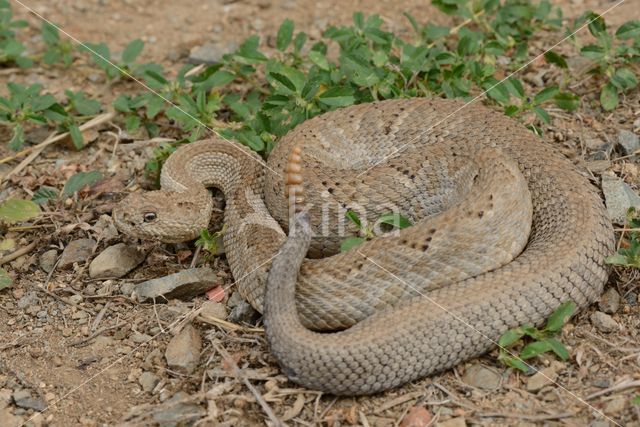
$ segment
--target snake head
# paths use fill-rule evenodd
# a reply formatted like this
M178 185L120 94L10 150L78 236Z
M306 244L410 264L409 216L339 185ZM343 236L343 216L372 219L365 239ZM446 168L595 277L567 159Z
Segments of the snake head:
M138 238L159 240L166 243L174 243L187 241L195 238L208 226L212 208L212 200L210 196L196 203L193 194L162 191L152 191L144 193L132 193L125 198L113 209L113 218L118 229L124 234Z

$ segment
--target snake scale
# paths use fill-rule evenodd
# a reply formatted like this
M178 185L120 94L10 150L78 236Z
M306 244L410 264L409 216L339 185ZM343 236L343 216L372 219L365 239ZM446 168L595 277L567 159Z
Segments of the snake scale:
M242 296L264 314L267 337L272 352L288 377L303 386L339 395L368 394L391 388L453 366L489 350L505 330L527 323L540 325L561 302L571 299L581 308L598 299L609 274L604 259L614 248L613 230L594 186L568 161L517 122L481 106L440 99L406 99L362 104L330 112L306 121L282 138L265 163L246 147L215 138L184 145L169 157L161 173L161 191L129 194L114 210L114 220L123 233L170 242L194 239L208 224L213 202L206 187L220 187L226 198L224 243L230 267ZM401 213L414 225L399 231L383 234L343 253L338 250L343 238L358 234L357 226L344 219L346 210L355 211L364 223L373 224L384 213ZM287 190L305 211L290 217Z

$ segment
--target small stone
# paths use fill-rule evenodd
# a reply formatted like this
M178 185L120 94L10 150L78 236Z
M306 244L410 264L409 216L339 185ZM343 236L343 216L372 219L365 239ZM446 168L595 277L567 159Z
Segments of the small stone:
M42 411L46 408L46 404L42 399L38 398L34 398L31 394L29 390L24 389L18 390L13 393L13 400L17 406L26 409L32 409L36 411Z
M83 301L83 296L79 294L75 294L69 297L69 301L77 305L78 304Z
M34 307L38 305L39 303L39 299L36 293L37 292L29 292L19 299L17 303L17 307L20 309L25 309L29 307Z
M585 163L588 170L596 174L600 174L610 168L612 164L610 160L594 160L596 161L592 161Z
M253 324L253 321L260 315L247 301L242 300L234 306L229 314L227 318L230 322L239 324L243 323L248 324ZM234 295L238 293L236 292Z
M118 278L123 276L136 267L145 259L146 254L134 248L123 243L120 243L107 248L96 257L91 263L89 269L89 274L91 278L103 278L114 277Z
M599 311L597 311L592 314L590 318L593 325L601 332L607 333L614 332L619 330L619 326L617 322L609 315Z
M154 390L155 386L159 383L160 379L154 373L148 372L143 372L139 377L138 381L144 391L150 393Z
M97 243L94 239L81 239L70 242L64 250L60 258L58 265L59 269L66 269L71 267L74 263L83 262L89 259Z
M598 306L600 310L608 314L613 314L617 312L619 308L621 299L619 294L615 288L608 288L601 297Z
M13 414L10 408L0 408L0 426L7 427L20 427L24 425L24 422L22 418Z
M57 259L58 253L56 249L52 249L45 252L40 256L39 260L39 264L43 271L50 273L53 269Z
M481 364L475 364L468 368L465 372L462 378L463 382L471 386L485 390L495 390L500 387L501 379L501 375L493 369L492 369Z
M640 150L640 137L634 133L628 130L621 130L618 135L617 143L622 149L622 151L625 156L632 155L637 151Z
M624 181L614 176L602 175L602 188L605 198L605 202L610 219L617 224L624 225L626 220L626 215L629 208L632 207L640 208L640 198Z
M226 43L207 43L203 45L192 48L189 54L188 61L193 64L201 64L212 65L220 63L224 55L234 51L239 47L235 42L228 42Z
M219 319L225 320L227 317L227 310L224 304L218 302L212 301L207 301L202 304L201 310L201 315L205 316L210 316Z
M188 299L204 293L208 290L216 286L215 280L216 278L214 271L210 268L195 268L182 271L174 274L140 283L135 286L135 292L141 302L152 300L160 301L174 299Z
M408 413L404 416L399 426L402 427L421 427L428 426L432 419L432 415L425 407L421 406L414 406L409 409Z
M153 411L153 420L160 425L171 425L178 424L191 425L191 421L202 419L206 414L206 410L202 407L196 404L190 403L178 403L189 398L188 394L183 392L179 392L166 401L170 404L165 406L159 411Z
M199 333L191 324L187 324L177 335L175 335L170 341L165 352L165 357L169 368L183 374L189 375L196 369L199 359L202 346L202 341Z
M584 143L585 146L588 150L592 151L596 151L600 150L607 145L607 142L597 138L585 138Z
M557 376L557 366L550 366L539 371L528 379L526 387L527 391L532 392L536 392L540 390L546 386L554 383Z
M456 417L458 418L453 418L437 423L437 427L466 427L467 425L466 421L464 417Z
M130 282L125 282L127 283L122 283L120 286L120 293L125 296L130 297L135 289L135 284Z
M632 307L635 307L638 303L639 301L638 294L634 292L630 292L626 294L625 299L628 305Z
M607 414L615 415L621 412L625 409L627 402L628 398L624 396L616 396L606 404L603 411Z
M134 332L130 337L131 340L135 343L140 344L145 343L151 340L153 338L152 337L146 334L141 333L137 332Z

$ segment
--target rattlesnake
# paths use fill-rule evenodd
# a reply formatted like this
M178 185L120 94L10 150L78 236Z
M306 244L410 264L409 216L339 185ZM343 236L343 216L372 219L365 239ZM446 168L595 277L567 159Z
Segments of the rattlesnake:
M613 230L595 190L573 165L515 121L484 107L447 100L409 99L362 104L335 111L308 120L283 137L264 164L256 154L242 146L215 138L182 146L167 161L161 173L161 191L131 194L113 211L116 223L124 233L171 242L193 239L208 224L212 201L205 186L219 187L226 197L224 243L229 263L240 292L257 310L265 310L265 325L271 349L287 376L305 386L336 394L365 394L387 389L453 366L488 350L504 331L525 323L539 324L561 303L570 299L583 307L600 295L608 273L604 259L614 248ZM357 226L344 222L344 212L350 209L370 224L384 213L395 212L407 217L414 226L375 238L341 254L338 247L346 235L356 235ZM296 227L287 239L289 208L285 192L285 175L291 185L304 183L304 206L308 211L295 215ZM302 153L293 163L286 160L294 148ZM264 307L265 284L275 256Z

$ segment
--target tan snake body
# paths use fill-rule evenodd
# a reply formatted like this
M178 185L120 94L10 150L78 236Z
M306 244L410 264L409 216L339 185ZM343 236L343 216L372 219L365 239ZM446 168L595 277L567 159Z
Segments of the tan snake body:
M265 304L265 323L271 350L288 376L302 385L336 394L365 394L387 389L450 367L490 349L505 330L527 323L540 324L561 302L571 299L582 307L598 299L608 274L604 259L614 248L613 230L594 187L572 165L518 123L483 107L445 100L410 99L364 104L328 113L303 123L281 140L263 167L258 156L243 147L216 139L192 143L177 150L162 168L161 191L130 195L113 213L117 224L124 233L167 241L190 240L207 225L212 203L205 186L219 186L226 196L224 241L228 260L240 291L258 310L262 310L268 273L269 283ZM412 227L373 239L352 250L337 254L343 225L351 236L358 232L353 224L342 224L346 208L359 212L362 219L373 223L381 214L396 210L414 222ZM298 226L287 241L288 204L284 194L286 175L304 183L304 200L309 212L295 216ZM294 146L303 151L299 162L289 165L287 159ZM311 330L345 330L331 334Z

